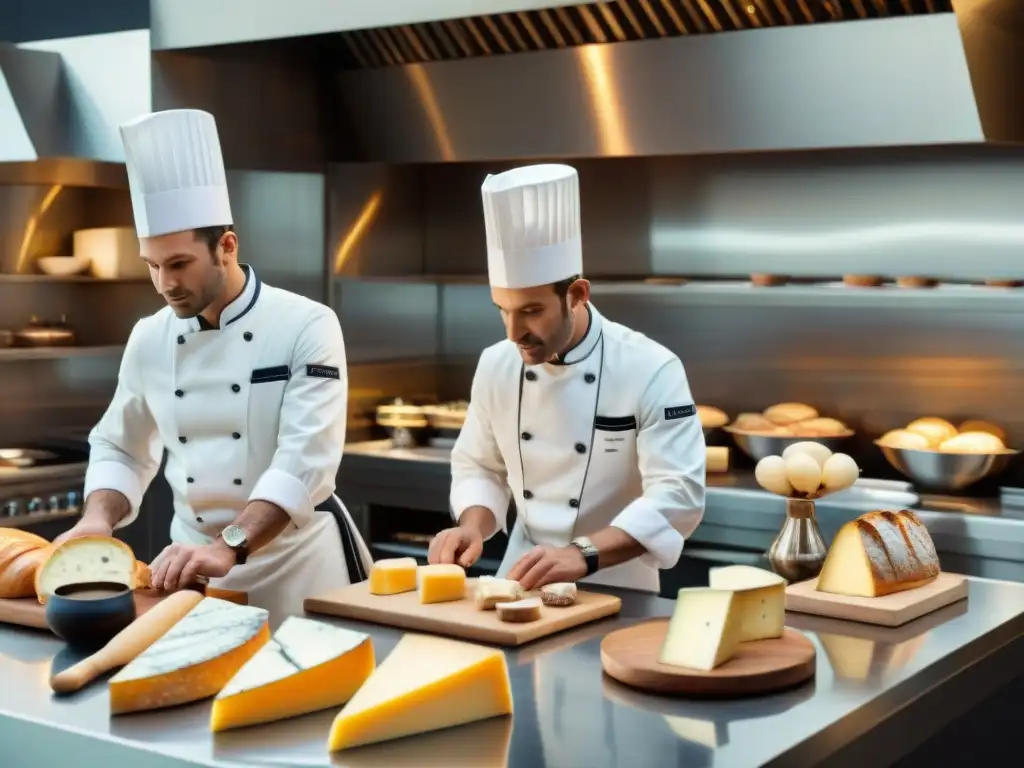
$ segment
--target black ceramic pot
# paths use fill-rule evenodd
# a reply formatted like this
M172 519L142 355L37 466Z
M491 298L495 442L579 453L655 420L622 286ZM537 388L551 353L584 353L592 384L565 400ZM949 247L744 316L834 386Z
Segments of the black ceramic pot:
M97 650L136 619L136 608L132 589L123 584L99 582L66 585L60 587L48 599L45 613L47 624L55 634L74 648L84 650Z

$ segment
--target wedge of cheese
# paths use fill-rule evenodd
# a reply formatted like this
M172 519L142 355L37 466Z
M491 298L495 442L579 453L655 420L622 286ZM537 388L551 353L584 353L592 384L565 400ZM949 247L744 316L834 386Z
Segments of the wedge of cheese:
M730 660L738 651L742 636L742 613L733 591L708 588L685 588L679 590L676 603L659 657L660 663L703 671L710 671Z
M418 565L416 560L411 557L378 560L373 563L369 578L369 590L372 595L391 595L414 591L417 587L417 575Z
M374 647L369 635L293 616L285 619L273 636L235 675L214 699L211 716L211 731L215 732L283 719L341 705L347 702L375 669Z
M735 565L711 569L709 573L709 584L711 588L733 591L738 608L742 615L742 642L778 638L782 636L785 623L785 591L787 583L784 578L770 571L746 565Z
M464 569L456 564L436 564L419 567L419 582L420 602L424 604L455 601L464 599L466 587L466 577Z
M940 574L940 564L934 544L926 527L912 511L904 510L898 512L888 511L869 512L843 525L832 542L817 583L817 591L849 596L876 597L916 588L932 582Z
M406 634L333 721L328 744L331 752L362 745L386 741L512 713L513 705L510 681L504 653L500 650L434 636Z
M244 606L214 598L205 598L175 625L112 678L109 685L111 713L118 714L162 708L200 700L216 695L270 638L267 611L258 607Z
M43 602L60 587L70 584L90 582L103 582L123 584L133 589L137 586L136 560L132 549L122 541L111 537L87 536L68 540L55 548L47 559L36 571L35 588L39 601Z

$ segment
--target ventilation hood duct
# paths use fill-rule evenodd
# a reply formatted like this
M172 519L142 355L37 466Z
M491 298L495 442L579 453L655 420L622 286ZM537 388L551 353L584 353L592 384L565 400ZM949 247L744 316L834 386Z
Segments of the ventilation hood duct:
M344 31L321 37L337 69L333 92L357 140L339 159L393 162L432 162L586 156L637 156L866 147L1023 142L1024 138L1024 90L1016 80L1024 68L1024 0L617 0Z
M0 42L0 184L61 184L77 186L126 187L127 181L123 164L96 158L89 151L92 137L82 135L83 120L79 114L62 55L55 51L36 50Z

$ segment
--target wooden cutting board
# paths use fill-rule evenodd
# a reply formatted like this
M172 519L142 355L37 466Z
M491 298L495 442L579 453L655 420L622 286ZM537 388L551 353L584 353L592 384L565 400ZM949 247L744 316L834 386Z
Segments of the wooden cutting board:
M743 643L737 655L717 668L708 672L663 664L658 661L669 623L667 618L642 623L610 633L601 643L601 661L605 673L619 682L651 693L694 697L725 698L760 695L796 686L812 678L816 670L816 651L812 642L796 630L785 628L782 638Z
M817 578L789 585L786 591L786 610L890 627L899 626L958 601L966 598L968 593L967 578L959 574L941 573L932 583L915 589L879 597L868 598L837 595L817 591Z
M622 606L618 597L579 590L574 605L563 607L542 606L540 620L524 623L503 622L494 610L478 610L473 600L476 579L467 579L465 600L422 605L416 591L386 596L370 595L368 581L334 590L323 595L305 599L304 606L307 612L380 624L405 629L451 636L467 640L506 646L517 646L554 633L617 614Z
M35 597L15 599L0 598L0 622L38 629L49 630L45 617L45 608ZM137 615L143 614L166 597L166 593L142 589L134 591ZM242 604L247 604L247 593L209 588L202 588L207 596L223 599Z

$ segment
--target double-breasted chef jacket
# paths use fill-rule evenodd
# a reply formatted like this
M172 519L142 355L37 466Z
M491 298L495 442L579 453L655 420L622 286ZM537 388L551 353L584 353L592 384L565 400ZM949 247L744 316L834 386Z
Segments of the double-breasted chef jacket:
M473 381L467 418L452 453L451 509L456 521L467 508L479 505L493 512L499 530L505 530L510 496L514 498L518 515L498 575L504 575L534 545L566 546L576 537L590 535L610 525L622 529L648 550L639 558L597 572L584 581L656 592L660 589L658 570L676 565L685 541L700 522L704 508L706 460L704 438L683 365L676 355L646 336L604 318L591 303L589 328L583 340L556 362L525 366L514 343L505 339L483 351Z
M214 586L247 591L251 603L271 610L274 621L302 611L303 598L362 579L373 562L346 509L333 494L345 440L347 397L346 360L342 329L332 309L301 296L263 284L250 265L242 265L247 277L243 292L223 310L217 330L199 318L179 319L168 306L136 323L122 358L117 389L109 408L90 434L91 454L85 482L85 495L102 488L120 491L129 501L132 513L118 524L119 528L136 520L144 492L158 470L164 448L168 454L164 472L173 494L172 542L194 545L208 544L254 500L265 500L282 508L292 519L287 529L223 578L210 580Z

